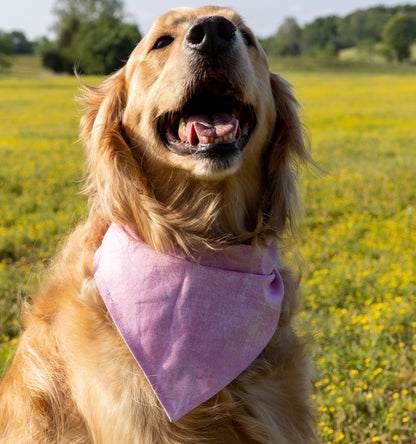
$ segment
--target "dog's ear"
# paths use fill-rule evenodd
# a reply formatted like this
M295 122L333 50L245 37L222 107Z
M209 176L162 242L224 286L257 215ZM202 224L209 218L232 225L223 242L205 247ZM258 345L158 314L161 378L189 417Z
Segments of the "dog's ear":
M126 94L125 67L105 80L97 87L90 87L81 81L84 87L84 93L80 100L86 107L86 111L81 121L81 137L89 149L100 144L99 140L103 137L108 130L112 128L120 122L125 105L126 99ZM95 146L90 147L91 144Z
M292 93L292 88L290 84L276 74L270 73L270 82L273 94L276 116L275 128L273 139L266 154L264 166L265 172L265 198L263 212L266 216L269 225L279 236L288 228L293 232L296 228L296 213L299 208L298 191L298 180L299 166L312 162L306 146L307 137L298 115L299 106Z
M85 194L92 195L98 194L102 203L112 199L108 196L111 188L117 189L116 182L120 181L123 175L122 171L126 171L134 162L133 154L124 137L122 120L127 98L127 92L125 74L125 68L123 68L105 80L97 87L91 87L84 85L84 95L80 99L86 108L85 113L81 121L81 138L86 147L87 153L88 181L84 190Z
M96 87L85 87L84 97L80 99L86 107L85 113L81 121L81 138L86 147L88 175L84 189L84 193L90 196L92 205L104 220L122 223L134 220L133 211L129 201L139 205L141 200L136 194L140 194L140 179L141 175L138 171L140 165L126 140L123 127L123 114L126 106L127 96L127 88L124 67Z

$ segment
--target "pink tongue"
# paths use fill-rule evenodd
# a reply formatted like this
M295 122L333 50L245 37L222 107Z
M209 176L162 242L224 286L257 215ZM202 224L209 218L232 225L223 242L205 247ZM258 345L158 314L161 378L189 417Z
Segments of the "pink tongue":
M239 123L237 119L226 113L218 113L211 115L195 115L188 117L182 125L180 125L178 133L181 141L194 145L199 142L202 143L215 143L228 142L234 140L237 132ZM218 141L214 140L221 138L222 140Z

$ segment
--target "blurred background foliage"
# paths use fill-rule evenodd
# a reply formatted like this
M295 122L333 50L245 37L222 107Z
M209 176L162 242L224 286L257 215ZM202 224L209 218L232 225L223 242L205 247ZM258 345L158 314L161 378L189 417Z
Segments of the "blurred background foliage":
M330 58L343 57L343 51L350 49L347 53L351 57L353 47L356 57L364 54L366 58L375 56L388 61L403 61L411 58L411 45L416 41L416 5L403 5L405 6L390 7L380 6L354 12L344 18L336 16L321 17L301 28L294 18L287 18L274 35L262 40L262 44L268 54L276 56L309 56L321 58Z
M0 33L0 57L0 65L6 68L10 65L4 55L17 54L39 54L45 67L57 72L72 73L75 66L82 74L108 74L120 68L125 62L132 50L142 38L137 24L129 23L125 20L124 5L120 0L57 0L54 9L56 20L53 30L56 36L55 40L51 41L45 36L33 42L28 42L24 33ZM24 51L20 50L24 46Z

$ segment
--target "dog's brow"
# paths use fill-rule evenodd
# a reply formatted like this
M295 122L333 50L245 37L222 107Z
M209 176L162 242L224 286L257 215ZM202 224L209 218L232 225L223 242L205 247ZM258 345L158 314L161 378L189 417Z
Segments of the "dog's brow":
M186 17L182 16L175 19L173 19L168 23L163 24L159 27L161 28L165 28L169 29L176 28L183 24L185 24L190 20Z

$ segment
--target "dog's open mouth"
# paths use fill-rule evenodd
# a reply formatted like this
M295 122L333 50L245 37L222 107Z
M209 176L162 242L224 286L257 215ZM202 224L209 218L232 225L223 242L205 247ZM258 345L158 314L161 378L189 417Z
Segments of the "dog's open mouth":
M200 155L205 157L226 158L235 153L243 150L247 144L255 124L255 117L252 106L243 103L237 97L238 95L228 82L222 77L215 76L205 81L180 111L163 116L159 123L159 130L167 148L176 154L184 156L193 155Z

